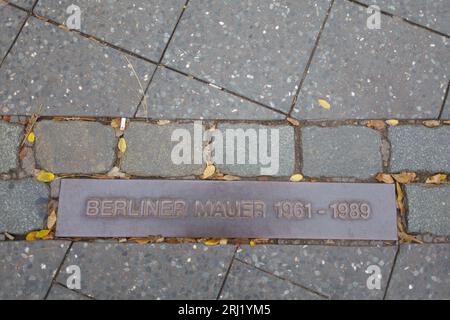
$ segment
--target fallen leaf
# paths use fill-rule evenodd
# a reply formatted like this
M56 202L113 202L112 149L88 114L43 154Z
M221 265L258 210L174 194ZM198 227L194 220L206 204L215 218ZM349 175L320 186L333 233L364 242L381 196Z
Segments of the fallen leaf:
M34 143L36 138L34 132L30 132L27 137L27 141L30 143Z
M211 246L215 246L220 244L220 239L207 239L209 240L204 241L204 245Z
M426 184L440 184L446 181L447 177L447 175L445 174L436 174L426 179Z
M256 242L254 240L250 240L249 245L251 246L255 246Z
M201 178L203 179L207 179L213 176L216 172L216 167L214 165L210 164L205 168L205 169Z
M49 215L48 214L47 223L47 228L50 230L52 230L56 224L57 218L55 209L52 209Z
M142 245L143 244L147 244L152 242L153 241L149 238L130 238L129 240L137 243Z
M425 120L427 121L423 121L423 125L425 125L427 127L432 128L440 126L440 121L438 120Z
M319 99L318 101L320 106L325 109L328 110L332 109L331 108L331 106L329 102L323 99Z
M400 211L400 215L404 216L404 215L406 211L404 201L404 194L402 189L400 183L396 182L396 193L397 207Z
M53 173L43 170L42 170L38 172L37 177L36 177L39 182L50 182L54 180L55 179L55 175Z
M162 126L163 125L167 125L171 123L171 121L169 120L159 120L158 119L157 124Z
M381 120L371 120L367 122L367 127L372 128L377 130L381 130L385 128L386 126L385 122Z
M450 120L444 120L443 123L447 125L450 125Z
M4 233L7 239L8 238L9 240L13 240L16 238L7 232Z
M120 168L115 166L115 167L112 168L107 174L108 177L119 178L125 178L126 176L126 174L120 171Z
M36 234L36 238L41 239L47 236L50 232L50 230L46 229L42 229L44 230L37 231Z
M395 180L396 181L402 184L405 184L410 183L414 181L416 177L416 173L412 172L403 172L399 174L393 174L392 176Z
M295 126L300 126L300 122L296 119L289 117L287 119L288 122Z
M394 178L389 174L383 173L379 173L375 178L377 181L385 183L392 184L395 182Z
M28 147L24 147L20 150L19 154L19 158L20 160L24 160L27 156L31 154L32 150L32 149Z
M116 118L112 119L111 123L111 127L115 128L119 128L121 123L121 118Z
M389 119L391 120L387 120L386 123L391 126L395 126L399 124L399 121L395 119Z
M301 174L295 174L291 176L290 179L291 182L299 182L303 180L304 180L304 176Z
M120 138L118 144L118 148L121 153L125 153L127 148L127 144L125 138Z
M228 243L228 239L220 239L219 244L222 245L226 245Z
M25 240L28 241L33 241L37 240L37 236L36 238L37 232L35 231L31 231L33 232L30 232L26 235Z
M229 175L224 175L221 179L221 180L228 181L237 181L241 180L241 178L237 176Z

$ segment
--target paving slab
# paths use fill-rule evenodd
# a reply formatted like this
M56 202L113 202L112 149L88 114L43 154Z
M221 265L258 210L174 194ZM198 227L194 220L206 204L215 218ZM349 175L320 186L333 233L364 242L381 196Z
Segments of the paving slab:
M448 0L435 0L431 1L415 0L403 0L399 1L385 0L362 0L361 2L367 5L375 5L379 6L381 10L401 17L418 24L446 34L450 36L450 13Z
M0 152L1 156L0 163L0 173L5 173L11 170L15 169L19 167L18 158L19 147L23 134L24 128L20 125L0 121Z
M313 126L302 128L301 133L303 160L303 173L308 176L315 177L350 177L362 179L367 179L377 173L382 171L381 138L380 133L370 128L353 126L343 126L332 128L327 128Z
M415 245L411 244L401 246L393 272L386 298L398 300L422 300L431 299L435 300L450 299L450 244L433 244Z
M421 171L430 173L445 172L450 172L450 161L449 157L450 151L450 126L444 126L437 128L429 128L420 125L416 126L402 125L388 128L388 137L391 144L391 153L390 172L411 171Z
M58 283L54 283L56 284L53 284L47 297L46 300L90 300L88 297L81 294L73 290L71 290Z
M227 277L220 299L229 300L314 300L323 299L323 297L285 280L283 280L275 276L257 269L239 261L235 260Z
M142 176L175 177L198 175L203 172L203 164L194 164L195 150L202 152L201 141L197 146L194 142L194 124L172 124L163 126L145 123L132 122L125 133L125 137L127 142L127 150L122 163L122 171L133 175ZM184 163L176 164L171 157L178 144L186 142L184 150L180 153L186 152L188 163ZM174 141L172 139L172 134L175 134ZM201 133L202 125L199 125ZM189 149L192 155L188 155Z
M349 1L335 1L310 67L309 72L301 89L293 115L303 119L377 119L394 118L421 119L438 118L450 74L450 40L446 38L400 20L383 15L380 30L371 30L367 28L366 23L369 16L364 7ZM330 110L323 108L318 104L320 99L327 100L331 106Z
M272 126L253 124L246 124L242 123L236 124L223 123L218 126L217 130L210 132L213 136L214 142L212 149L217 149L217 152L213 151L214 162L219 170L223 173L240 176L290 176L294 173L295 161L295 139L294 128L291 126ZM222 149L222 155L219 154Z
M156 0L118 1L102 0L98 1L82 0L75 3L80 9L81 15L81 32L95 36L112 44L128 50L157 62L160 58L185 4L185 0ZM39 15L49 18L60 23L65 23L70 15L66 11L73 2L72 0L43 0L38 2L34 11Z
M163 62L178 69L283 111L289 112L294 94L306 65L331 1L298 1L290 0L281 2L269 1L221 1L195 0L190 2L178 26L173 39L165 55Z
M112 167L115 160L115 150L117 142L114 131L112 127L95 122L83 121L42 121L36 124L34 131L36 135L35 157L40 168L56 173L101 173L108 172Z
M165 68L158 68L149 88L148 97L146 103L141 103L137 116L140 117L150 117L156 119L239 119L262 120L277 120L286 119L285 115L276 112L218 89L194 79Z
M5 1L16 5L22 8L27 9L31 9L34 4L37 1L35 0L7 0Z
M13 42L16 37L19 33L21 28L27 17L27 13L8 5L0 3L0 20L3 22L0 26L0 61L5 57Z
M235 249L233 246L209 247L194 244L176 245L163 244L159 245L117 244L93 243L75 243L71 249L63 266L62 271L69 265L78 265L81 270L81 292L97 299L107 300L116 299L215 299L218 294ZM61 272L56 280L61 283L66 283L67 274Z
M0 282L2 285L2 290L0 290L0 300L42 300L46 294L51 285L53 277L61 263L69 246L69 242L63 241L37 241L33 242L17 241L5 241L0 243Z
M44 226L44 222L47 216L47 206L49 198L49 189L45 184L40 183L33 179L25 179L23 180L0 181L0 232L6 231L12 234L24 234L33 230L41 230Z
M42 115L61 116L65 115L72 116L80 115L89 116L133 116L143 94L142 88L146 87L155 67L153 64L128 56L114 49L101 45L74 32L69 32L50 24L31 17L24 28L12 50L4 62L0 70L0 102L2 106L0 113L9 114L29 115L35 113Z
M355 247L333 246L301 246L266 245L253 247L244 246L238 252L236 257L252 265L320 293L333 299L382 299L393 263L394 258L397 248L393 246L387 247ZM369 266L379 267L381 274L381 284L380 289L368 289L367 281L370 276L366 271Z
M407 184L405 187L408 204L408 214L407 218L408 222L408 230L412 233L430 233L435 235L450 236L450 184L435 186L420 184Z
M450 94L448 97L447 95L446 103L445 103L443 111L441 117L442 120L450 120Z

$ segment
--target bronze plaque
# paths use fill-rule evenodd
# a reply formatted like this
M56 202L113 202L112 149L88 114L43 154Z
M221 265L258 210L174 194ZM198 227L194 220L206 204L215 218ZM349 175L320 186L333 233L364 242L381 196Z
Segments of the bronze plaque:
M67 179L62 181L56 233L58 237L143 237L148 236L181 237L302 239L397 240L395 191L394 185L384 184L259 182L243 181L232 182L218 181L131 180L107 180Z

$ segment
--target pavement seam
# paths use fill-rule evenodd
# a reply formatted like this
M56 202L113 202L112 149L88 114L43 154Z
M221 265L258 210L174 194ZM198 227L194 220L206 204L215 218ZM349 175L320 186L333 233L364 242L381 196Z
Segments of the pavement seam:
M450 38L450 35L448 35L444 33L425 26L413 21L401 16L385 11L381 9L380 12L381 13L392 18L395 18L400 19L406 23L415 26L443 37ZM367 8L370 6L357 0L346 0L348 1L363 7Z
M302 75L302 77L299 84L298 85L297 89L292 101L290 110L288 114L288 115L292 117L293 112L302 88L307 76L314 57L319 44L320 39L330 15L335 0L331 0L331 2L328 9L323 22L320 28L316 38L314 46L311 52L307 63Z
M55 273L55 274L52 279L43 300L47 300L47 298L49 294L54 283L57 283L56 279L60 273L61 269L67 258L68 254L69 254L74 243L75 242L71 241L62 259L60 264Z
M63 284L59 282L56 281L52 284L51 289L54 286L59 286L66 289L71 291L84 297L90 300L98 300L88 295L80 291L72 289L70 289L66 286ZM44 299L47 300L47 297Z
M236 260L248 266L272 276L284 281L288 282L309 292L319 296L325 299L330 299L331 297L319 292L312 289L294 281L290 279L277 275L270 271L263 269L245 261L241 259L237 258L236 259Z
M398 243L397 248L394 258L391 270L389 274L389 275L386 286L385 291L383 295L383 296L382 300L386 300L386 298L390 284L397 260L400 250L400 243L399 245Z
M450 80L447 86L447 89L446 89L442 105L437 119L441 120L443 115L444 110L446 105L446 103L449 98L450 84ZM449 104L450 106L450 103Z
M236 245L235 249L232 256L230 263L228 267L223 281L217 295L215 300L220 300L221 295L230 272L234 261L236 258L237 251L238 251L240 246L238 245Z

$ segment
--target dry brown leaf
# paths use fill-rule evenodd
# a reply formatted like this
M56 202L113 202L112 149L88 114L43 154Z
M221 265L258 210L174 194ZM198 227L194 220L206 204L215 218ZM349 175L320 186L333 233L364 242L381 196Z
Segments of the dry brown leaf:
M372 128L377 130L381 130L385 128L386 126L385 122L381 120L371 120L367 122L367 127Z
M427 127L432 128L440 126L440 124L441 124L439 120L425 120L427 121L423 121L423 125Z
M142 245L143 244L148 244L152 242L152 239L148 238L130 238L129 240Z
M208 164L204 171L202 177L200 178L205 179L207 179L213 177L216 172L216 167L214 165L210 164Z
M237 176L229 175L224 175L221 179L225 181L237 181L241 180L241 178Z
M393 178L390 174L382 173L380 173L376 175L375 179L380 182L391 184L393 184L395 182Z
M4 233L4 234L6 238L8 238L9 240L13 240L16 238L7 232Z
M412 172L403 172L399 174L393 174L392 176L395 180L396 181L402 184L405 184L413 182L416 178L416 173Z
M401 221L401 219L399 216L397 220L398 234L399 242L402 243L414 243L423 244L423 242L413 236L408 234L405 230Z
M397 208L399 209L401 217L402 215L403 217L406 211L406 210L404 202L404 194L402 189L400 183L396 182L396 196Z
M116 118L112 119L111 123L111 127L116 128L120 128L121 120L121 118Z
M426 179L426 184L440 184L446 181L447 177L447 175L445 174L436 174Z
M300 126L300 122L296 119L289 117L287 119L288 122L295 126Z
M56 210L53 208L48 216L47 221L47 229L52 230L56 224L57 218L56 214Z
M443 124L450 125L450 120L445 120L444 119Z
M108 177L117 178L125 178L126 176L126 174L120 171L120 168L115 166L115 167L112 168L107 174Z

